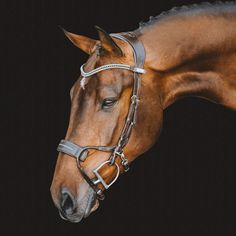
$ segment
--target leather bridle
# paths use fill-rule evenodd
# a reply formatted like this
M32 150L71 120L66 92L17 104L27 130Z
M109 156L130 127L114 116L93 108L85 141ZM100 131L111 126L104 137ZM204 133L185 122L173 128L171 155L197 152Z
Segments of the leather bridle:
M123 69L132 71L134 74L134 78L132 95L130 99L130 104L124 127L117 143L115 146L81 146L72 142L68 140L61 140L57 149L60 152L64 153L73 157L76 159L78 168L84 178L87 182L92 188L95 192L99 200L103 200L105 196L102 189L98 187L99 182L107 189L116 181L120 173L120 167L116 162L116 158L119 157L125 172L129 170L129 165L128 160L125 156L123 150L129 140L133 126L135 125L136 121L137 110L139 101L139 96L141 83L141 79L139 75L145 73L145 70L143 69L145 58L145 50L142 43L138 39L134 32L127 32L129 33L115 34L111 34L112 37L122 40L131 45L133 50L133 54L135 66L133 66L122 64L110 64L99 67L89 72L85 72L82 64L81 69L81 73L82 77L86 78L91 76L101 71L115 68L118 69ZM111 155L108 160L99 165L93 172L96 176L95 179L90 179L81 166L80 162L86 159L88 150L92 150L90 149L106 152L111 152ZM106 164L112 165L116 167L117 172L115 177L108 185L99 173L99 170Z

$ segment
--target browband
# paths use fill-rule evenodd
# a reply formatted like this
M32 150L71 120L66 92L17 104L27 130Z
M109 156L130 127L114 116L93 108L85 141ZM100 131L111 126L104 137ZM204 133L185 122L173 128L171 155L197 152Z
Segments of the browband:
M99 72L110 69L124 69L132 71L137 73L144 74L145 72L145 70L141 68L135 67L125 64L109 64L101 66L95 69L88 72L85 72L83 68L85 64L83 64L80 68L81 73L82 77L87 78L85 77L89 77Z

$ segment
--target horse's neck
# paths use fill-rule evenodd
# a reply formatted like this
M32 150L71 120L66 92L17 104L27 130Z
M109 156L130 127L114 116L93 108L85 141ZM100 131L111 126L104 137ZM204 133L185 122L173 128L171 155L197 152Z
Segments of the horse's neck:
M221 104L236 110L236 11L232 11L225 14L217 14L203 17L199 14L191 15L169 17L169 19L158 22L150 26L144 27L141 31L140 39L143 41L147 54L146 65L155 74L159 89L158 93L160 93L162 98L162 106L165 108L180 98L187 96L198 96Z

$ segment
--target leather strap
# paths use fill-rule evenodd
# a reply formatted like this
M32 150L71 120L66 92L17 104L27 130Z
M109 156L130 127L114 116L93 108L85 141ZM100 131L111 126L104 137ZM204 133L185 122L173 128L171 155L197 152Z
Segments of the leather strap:
M112 156L114 163L115 157L115 152L117 153L121 153L123 152L123 148L128 142L132 129L136 122L137 109L139 101L139 95L141 83L141 78L140 78L138 73L134 73L134 79L133 90L131 98L131 102L126 120L125 124L117 145L115 151ZM145 50L142 43L138 40L136 34L133 32L126 32L128 33L116 34L111 34L111 36L126 42L132 46L135 65L135 66L139 68L143 68L144 67L145 57Z

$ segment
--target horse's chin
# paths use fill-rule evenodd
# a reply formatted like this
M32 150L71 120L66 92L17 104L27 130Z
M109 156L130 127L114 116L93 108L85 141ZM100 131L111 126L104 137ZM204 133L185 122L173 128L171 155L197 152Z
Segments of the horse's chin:
M85 212L84 218L86 218L87 217L99 207L99 202L96 198L95 202L96 203L92 205L94 206L88 206Z
M99 202L96 198L96 193L95 195L94 191L88 191L85 197L82 198L78 203L77 209L75 213L68 215L66 215L63 211L59 211L59 214L62 219L68 221L72 223L76 223L80 222L83 218L86 218L99 207Z

